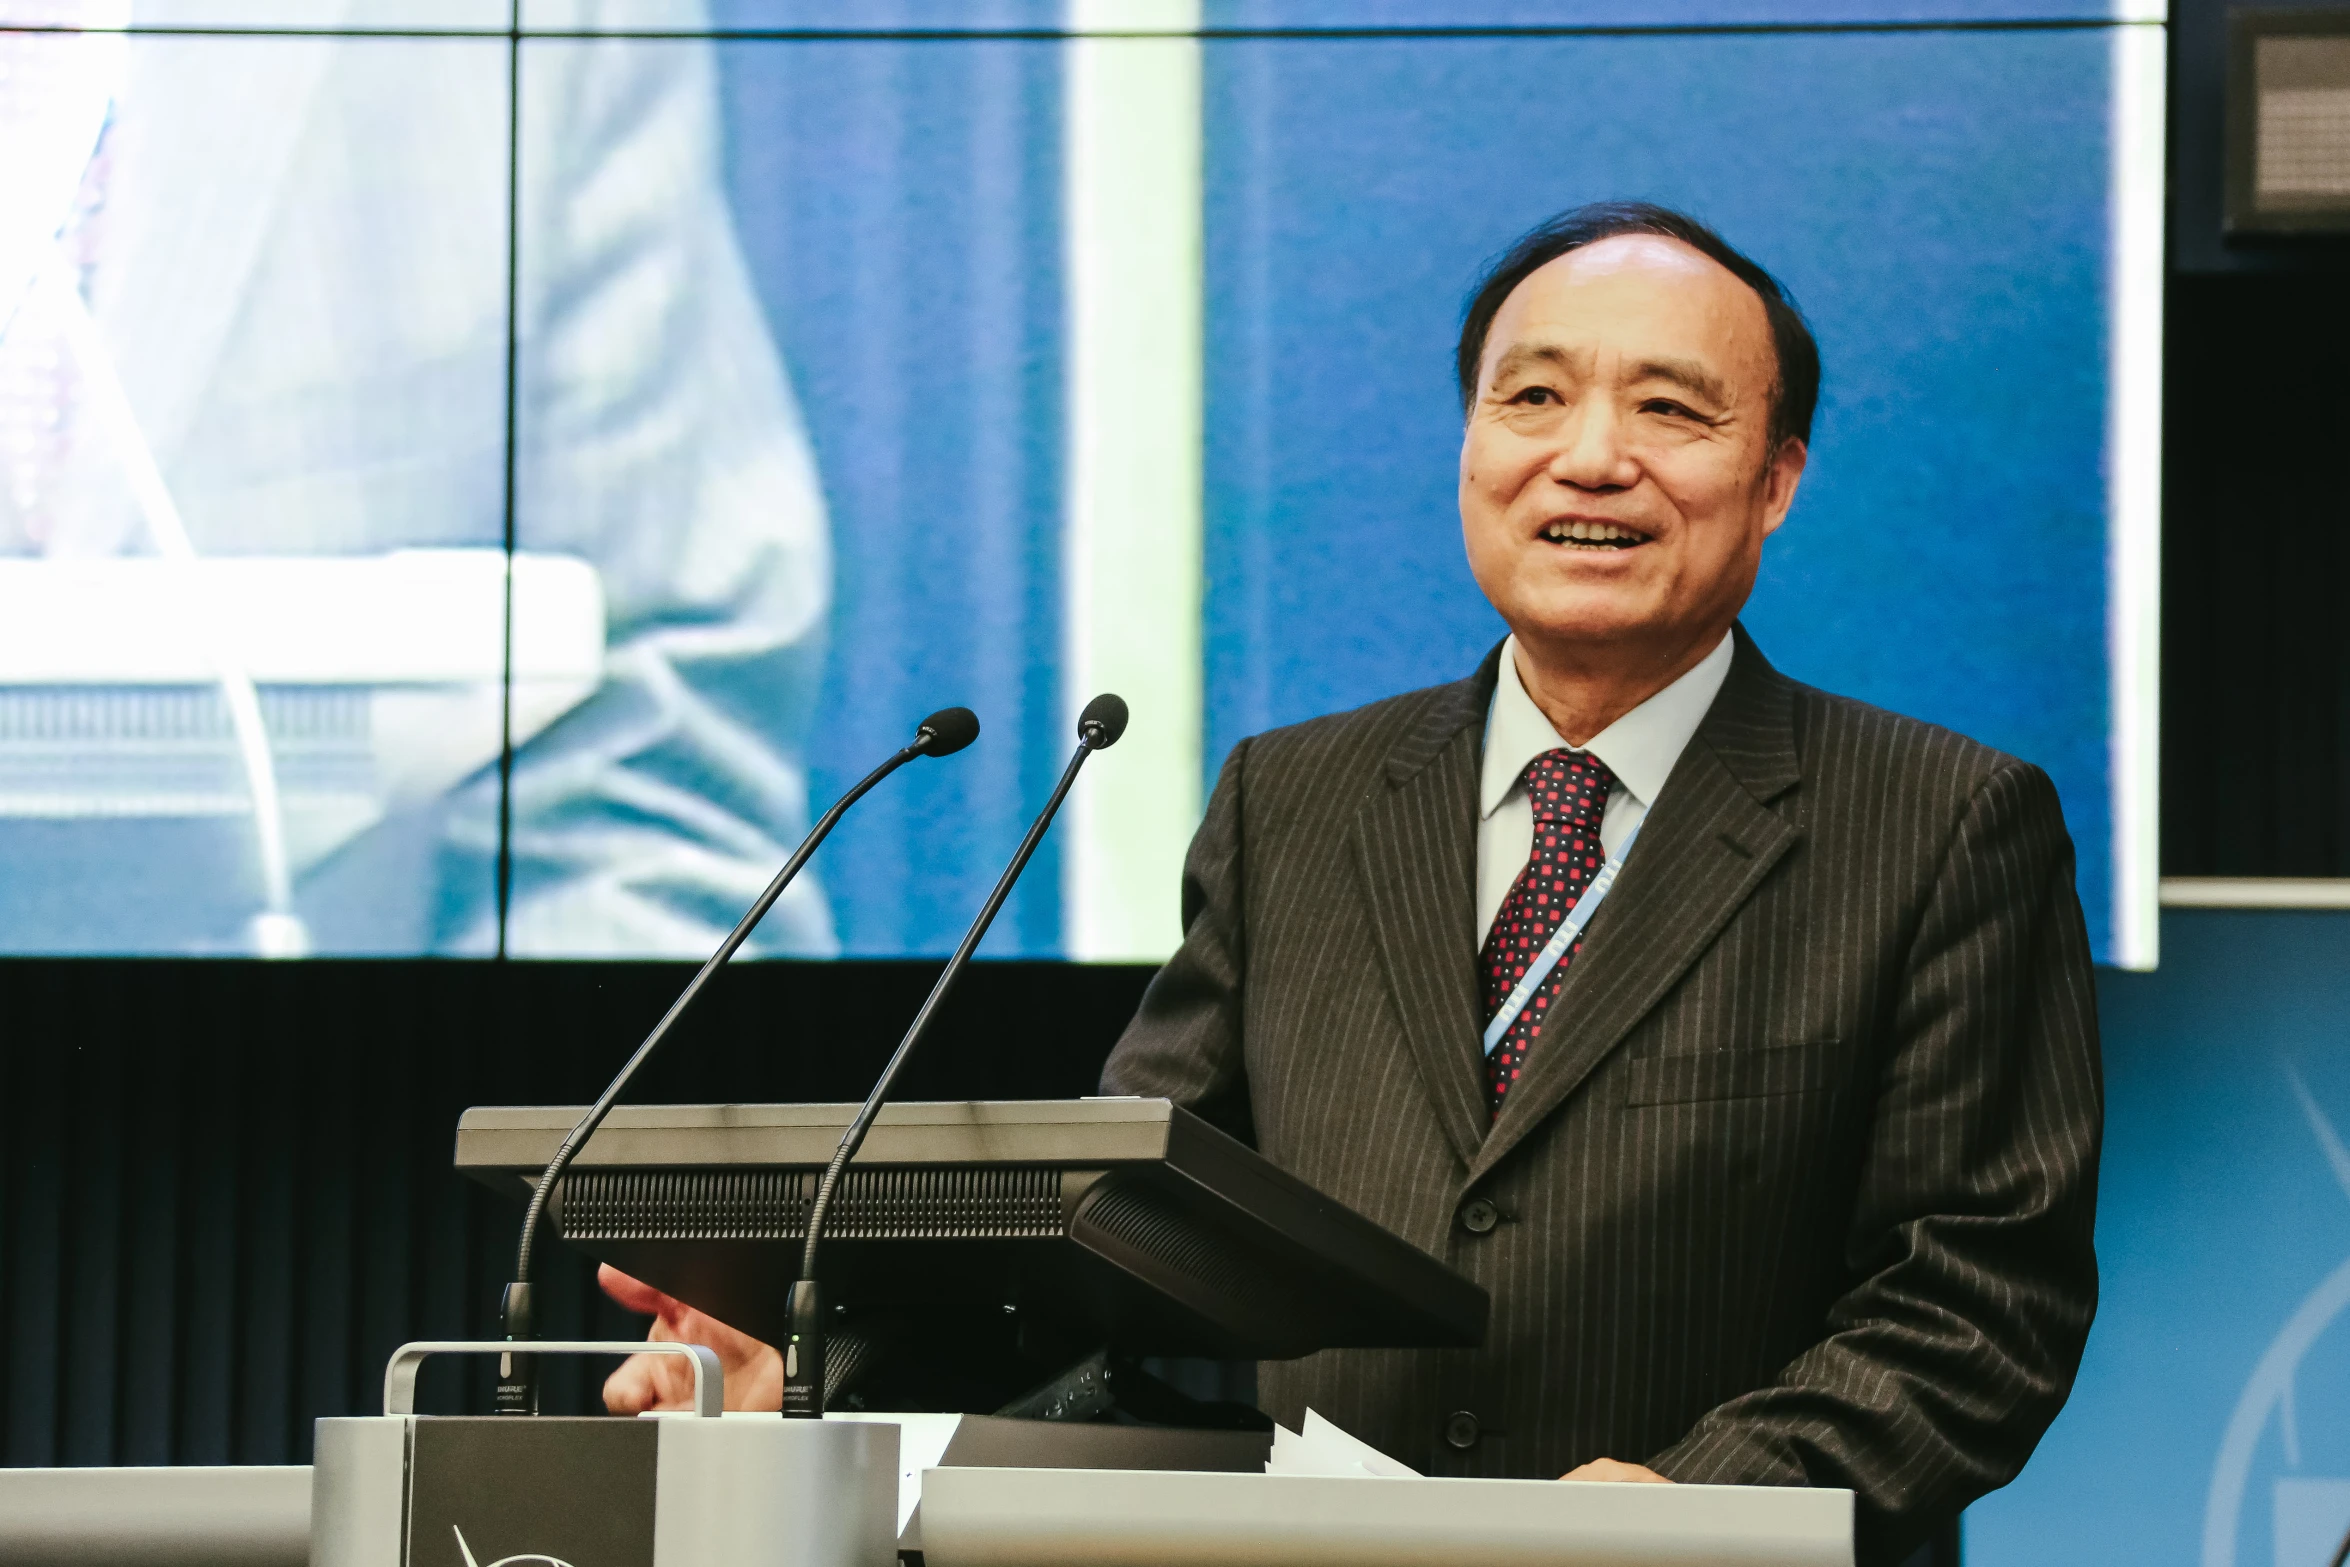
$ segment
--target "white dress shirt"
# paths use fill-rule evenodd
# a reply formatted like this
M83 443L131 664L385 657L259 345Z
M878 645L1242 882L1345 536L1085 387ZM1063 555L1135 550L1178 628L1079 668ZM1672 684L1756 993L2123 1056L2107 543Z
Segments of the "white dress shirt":
M1566 744L1525 690L1516 666L1517 646L1513 635L1504 646L1486 728L1481 778L1477 855L1478 939L1481 947L1511 887L1528 862L1532 847L1533 815L1521 777L1527 766L1541 754ZM1719 691L1732 663L1734 641L1727 632L1718 646L1696 665L1603 730L1580 750L1596 755L1617 780L1605 806L1600 832L1603 849L1611 856L1644 818Z

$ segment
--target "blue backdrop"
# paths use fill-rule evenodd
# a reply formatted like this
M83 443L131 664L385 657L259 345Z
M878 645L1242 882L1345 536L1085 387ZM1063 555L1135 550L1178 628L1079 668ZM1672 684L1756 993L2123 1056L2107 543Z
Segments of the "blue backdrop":
M1459 426L1449 355L1467 280L1520 230L1572 203L1620 195L1658 200L1702 215L1789 284L1820 336L1826 378L1809 472L1789 523L1771 543L1748 622L1768 654L1794 676L1956 728L2048 767L2062 792L2093 932L2110 926L2104 440L2109 35L2090 31L1220 42L1209 45L1208 764L1248 732L1464 674L1503 630L1466 573L1454 495Z
M2156 1567L2325 1567L2350 1526L2350 1152L2350 913L2169 912L2163 919L2161 971L2099 977L2109 1101L2098 1232L2103 1299L2075 1394L2020 1480L1968 1512L1966 1553L1970 1567L2068 1567L2101 1561Z

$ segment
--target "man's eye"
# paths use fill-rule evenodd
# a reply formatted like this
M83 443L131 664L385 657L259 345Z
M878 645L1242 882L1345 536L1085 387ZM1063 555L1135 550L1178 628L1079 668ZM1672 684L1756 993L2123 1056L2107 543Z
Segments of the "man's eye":
M1650 399L1642 405L1642 412L1662 415L1667 417L1697 420L1701 418L1695 411L1680 403L1669 399Z
M1512 400L1517 403L1541 406L1556 405L1559 401L1557 394L1547 387L1536 386L1527 388L1518 393Z

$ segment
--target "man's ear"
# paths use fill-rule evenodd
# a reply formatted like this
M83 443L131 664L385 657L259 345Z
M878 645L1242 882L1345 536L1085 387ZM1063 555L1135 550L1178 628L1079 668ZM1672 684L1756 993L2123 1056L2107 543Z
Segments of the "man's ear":
M1763 530L1766 536L1776 531L1790 511L1808 459L1808 444L1800 438L1790 437L1782 441L1766 465L1762 478L1764 489L1764 511Z

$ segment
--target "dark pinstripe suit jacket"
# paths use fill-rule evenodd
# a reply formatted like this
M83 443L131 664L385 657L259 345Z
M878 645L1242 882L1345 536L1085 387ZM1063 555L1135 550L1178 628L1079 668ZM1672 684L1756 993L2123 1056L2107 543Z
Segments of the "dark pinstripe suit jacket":
M1481 743L1498 653L1472 678L1246 740L1227 762L1185 868L1184 938L1106 1066L1105 1091L1167 1096L1203 1112L1286 1168L1486 1285L1494 1302L1481 1351L1339 1351L1261 1369L1265 1407L1293 1424L1307 1405L1433 1473L1548 1477L1602 1454L1642 1462L1682 1481L1842 1485L1859 1493L1862 1559L1889 1559L2019 1468L2068 1393L2095 1303L2092 1217L2102 1101L2089 958L2060 805L2043 772L1951 733L1802 686L1773 670L1741 628L1729 679L1658 799L1497 1124L1486 1124L1472 887ZM1475 1198L1497 1206L1501 1222L1479 1234L1460 1215Z

